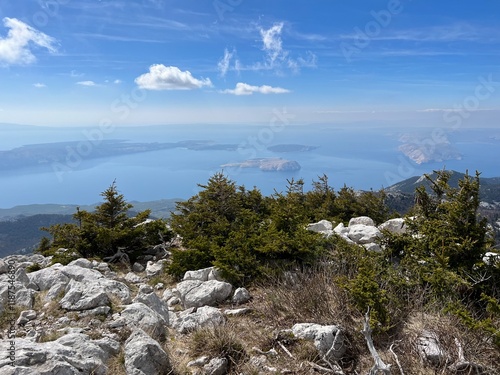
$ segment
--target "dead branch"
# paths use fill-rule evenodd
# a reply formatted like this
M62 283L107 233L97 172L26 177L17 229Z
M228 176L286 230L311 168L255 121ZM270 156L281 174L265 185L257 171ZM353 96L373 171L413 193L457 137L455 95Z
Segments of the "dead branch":
M368 347L373 359L374 359L375 364L370 370L369 375L376 375L380 370L383 374L390 375L390 369L391 365L385 364L376 350L374 346L373 340L371 334L372 330L369 323L369 314L370 308L365 315L365 320L363 329L361 332L364 336Z

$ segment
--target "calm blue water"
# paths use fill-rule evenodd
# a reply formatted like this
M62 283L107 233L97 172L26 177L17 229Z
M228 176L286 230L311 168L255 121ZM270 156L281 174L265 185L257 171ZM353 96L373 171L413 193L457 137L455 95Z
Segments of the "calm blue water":
M204 126L185 126L118 128L106 135L103 139L123 139L136 142L172 142L186 140L212 140L218 143L252 144L252 148L236 151L196 151L179 148L103 159L89 159L84 157L76 167L58 174L48 167L5 172L0 175L0 208L33 203L90 204L101 201L99 194L116 179L118 187L128 200L146 201L167 198L187 198L199 191L197 184L206 182L211 175L222 170L221 165L231 162L238 162L253 157L280 157L298 161L303 169L295 172L263 172L257 169L226 168L224 172L235 181L250 188L256 186L265 194L272 194L275 190L281 191L285 188L287 179L303 178L307 186L320 175L327 174L332 185L337 188L347 185L359 189L379 189L412 176L443 168L474 172L477 168L486 177L500 176L499 155L500 136L491 129L463 129L448 136L450 143L463 155L463 159L417 165L404 156L398 149L400 136L406 130L380 127L374 128L325 125L289 126L283 129L271 129L269 125L237 126L208 125ZM66 141L87 141L83 133L90 129L61 128L40 128L28 127L24 130L2 130L0 125L0 151L27 144ZM290 143L318 146L314 151L279 154L268 151L265 147L284 143ZM432 130L419 130L424 136Z

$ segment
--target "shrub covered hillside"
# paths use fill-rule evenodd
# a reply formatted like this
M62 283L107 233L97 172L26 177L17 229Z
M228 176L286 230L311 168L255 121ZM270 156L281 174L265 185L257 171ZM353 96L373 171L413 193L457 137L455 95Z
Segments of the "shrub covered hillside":
M47 229L53 238L43 240L38 251L45 256L53 256L53 262L64 262L83 257L123 263L127 269L144 266L148 260L166 258L167 270L173 281L180 281L187 271L215 266L223 279L235 286L246 286L253 294L253 314L221 330L197 332L183 344L176 342L172 347L181 351L184 344L202 354L204 348L223 344L224 339L237 340L237 348L218 349L231 362L230 373L246 373L248 354L256 344L264 351L277 347L288 360L308 362L310 371L340 374L378 373L393 374L497 374L500 365L500 258L493 246L494 239L485 219L479 216L479 172L474 177L466 174L456 189L449 186L449 173L439 170L435 179L428 176L433 192L420 188L415 191L415 206L396 230L383 230L375 247L364 247L337 234L354 217L368 216L377 225L397 216L384 205L384 191L357 192L346 186L335 192L325 175L314 182L312 190L305 192L303 180L290 180L286 191L264 197L258 189L247 190L220 172L212 176L196 195L178 204L169 222L148 219L148 210L130 218L126 213L131 207L118 192L114 183L102 194L104 201L94 212L79 211L75 214L76 224L55 225ZM347 349L334 363L313 353L299 341L274 334L295 324L303 322L341 326L346 335ZM447 356L445 361L423 362L417 359L416 337L430 330ZM316 231L307 225L322 220L332 222L336 230ZM312 373L297 368L293 373Z

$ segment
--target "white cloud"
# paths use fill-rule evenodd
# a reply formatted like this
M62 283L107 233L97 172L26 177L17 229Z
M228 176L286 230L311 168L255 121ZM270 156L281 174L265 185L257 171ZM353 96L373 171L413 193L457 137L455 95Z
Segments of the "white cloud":
M90 87L98 85L93 81L81 81L76 83L78 85L86 86Z
M3 23L6 28L10 29L6 37L0 37L0 65L27 65L35 62L36 58L32 51L32 47L39 47L47 49L51 53L57 52L56 43L55 39L16 19L7 17L3 19Z
M224 56L218 63L218 69L220 73L221 76L224 77L229 69L231 61L235 54L235 51L231 52L226 48L224 52Z
M203 79L195 79L189 71L181 71L178 67L170 66L166 66L162 64L155 64L150 66L149 73L146 73L136 78L135 82L141 89L154 90L185 90L198 89L206 86L211 87L212 83L209 78Z
M280 94L289 93L290 91L286 89L278 87L274 87L266 85L258 86L254 86L244 83L239 82L236 85L235 89L228 89L221 91L221 93L237 95L252 95L253 93L268 94Z
M46 87L46 85L42 83L36 83L32 85L36 88L42 88Z
M260 32L263 44L263 49L267 54L268 59L271 66L275 64L276 60L284 60L288 52L283 50L282 43L281 35L284 24L283 22L274 24L271 28L267 30L260 28Z
M302 67L315 68L316 66L316 55L309 51L306 58L298 56L298 58L290 56L290 52L283 47L283 43L281 37L283 31L284 23L280 22L281 23L275 23L271 28L267 29L259 28L260 33L263 45L262 49L266 52L266 60L264 64L260 63L257 63L250 67L251 70L280 70L284 68L290 69L293 73L298 73Z
M115 79L113 83L116 84L121 84L122 82L122 80L118 79L116 79L116 81Z

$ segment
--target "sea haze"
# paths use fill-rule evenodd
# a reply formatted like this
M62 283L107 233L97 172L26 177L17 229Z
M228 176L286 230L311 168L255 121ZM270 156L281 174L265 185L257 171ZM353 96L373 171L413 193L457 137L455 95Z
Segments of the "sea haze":
M222 171L232 179L248 188L257 187L265 194L284 190L287 180L303 178L308 189L312 180L323 174L327 174L333 187L340 188L345 184L356 189L380 189L412 176L443 168L461 171L481 171L485 177L499 176L500 132L493 129L462 129L451 132L440 131L438 137L434 128L425 128L410 132L393 127L380 126L315 124L299 126L273 127L266 125L229 126L225 125L178 125L116 128L106 134L95 128L58 128L6 125L0 125L0 167L0 208L36 203L91 204L101 201L100 193L116 179L118 187L128 200L147 201L168 198L188 198L199 191L198 184L204 184L212 174ZM295 161L301 166L300 170L266 172L256 168L220 167L225 164L239 163L252 158L280 158ZM56 163L38 155L36 160L14 168L14 162L6 162L16 148L27 146L22 152L16 151L16 158L26 157L25 149L32 153L34 144L50 144L47 153L63 149L63 157Z

